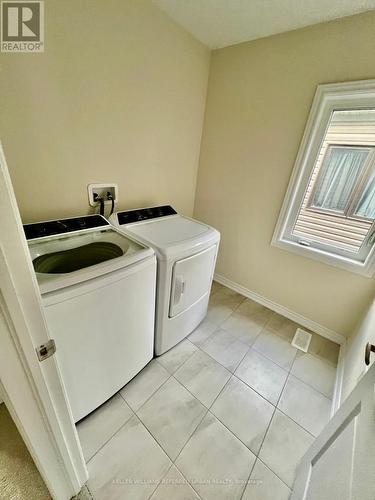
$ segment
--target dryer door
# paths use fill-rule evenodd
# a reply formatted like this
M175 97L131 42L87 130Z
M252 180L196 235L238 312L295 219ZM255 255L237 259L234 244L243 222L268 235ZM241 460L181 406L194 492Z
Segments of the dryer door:
M214 245L201 252L176 262L173 268L171 292L169 312L169 317L173 317L183 312L203 297L204 295L209 293L211 285L216 257L217 245Z

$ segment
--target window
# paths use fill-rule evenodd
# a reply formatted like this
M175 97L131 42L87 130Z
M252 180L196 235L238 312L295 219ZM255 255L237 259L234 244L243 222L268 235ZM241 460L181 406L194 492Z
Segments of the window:
M366 164L372 148L364 148L353 146L349 146L329 145L321 166L319 174L314 186L314 192L308 208L324 211L325 210L349 216L349 211L357 192L361 189L359 185L364 173Z
M319 86L315 98L286 197L281 211L272 242L273 245L367 276L372 276L375 270L375 254L374 250L375 230L375 81L349 83Z

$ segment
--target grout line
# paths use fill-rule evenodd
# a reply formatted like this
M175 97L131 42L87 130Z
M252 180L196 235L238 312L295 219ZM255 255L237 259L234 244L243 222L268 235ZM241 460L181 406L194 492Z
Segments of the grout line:
M216 327L202 343L202 346L211 339L212 339L215 334L222 328L211 322L211 324L212 324ZM198 348L201 349L201 346L194 343L195 342L189 339L190 342ZM192 332L189 336L193 334L195 332Z
M289 372L285 382L281 393L276 404L276 409L281 413L292 421L297 425L303 430L309 434L316 440L317 436L315 436L308 430L299 423L295 421L295 420L279 407L279 404L285 390L286 385L290 378L291 377L293 377L293 373Z
M86 463L87 465L99 452L124 426L133 416L136 416L141 422L144 425L137 413L154 395L173 375L168 372L160 363L157 363L161 366L167 371L169 375L167 379L147 398L137 410L134 410L129 404L121 393L122 387L113 397L117 394L122 398L133 414L110 436L98 449L90 458ZM138 374L131 380L134 380ZM168 458L171 458L168 456L167 454ZM163 450L165 453L164 449Z
M257 456L257 460L260 455L263 445L269 431L271 425L274 419L275 413L276 415L277 406L280 400L282 394L284 390L286 384L289 377L289 372L279 396L279 397L274 408L273 413L270 420L265 433L262 440ZM256 460L254 464L254 465L248 477L248 481L250 480L251 474L255 466ZM240 498L240 500L242 500L246 488L245 488ZM269 466L268 468L273 472L271 468Z
M270 361L271 361L280 368L289 373L291 369L291 367L290 368L286 368L277 362L272 359L271 358L261 351L260 351L253 345L252 347L256 352L260 354L264 357ZM293 365L294 360L293 358L292 364L291 366Z
M147 496L147 500L150 500L155 493L158 488L162 482L168 474L173 466L174 465L173 462L170 465L170 466L167 471L162 477L159 481L156 487L152 492L148 498Z
M166 371L172 375L180 369L180 367L184 365L195 353L198 348L190 339L189 339L190 333L188 337L186 337L177 344L167 351L161 355L157 357L153 358L157 363L163 367ZM191 344L195 348L181 364L172 372L171 372L164 366L160 360L164 355L172 351L182 344L186 341Z
M268 469L286 486L291 492L292 490L292 488L278 475L271 469L269 465L267 465L258 455L257 460L258 460Z
M275 408L286 417L289 419L300 428L316 440L318 436L316 436L313 434L299 423L296 421L286 413L278 407Z
M250 449L249 447L242 439L235 434L233 430L232 430L214 413L210 410L207 412L220 422L220 424L228 430L232 436L233 436L244 446L245 446L248 451L250 451L257 459L260 449L257 453ZM273 414L273 412L270 419L271 421ZM268 427L267 425L267 427L266 430Z
M292 372L290 372L290 375L297 379L299 381L307 386L312 389L320 395L332 402L332 397L333 396L329 397L325 394L319 390L315 387L303 380Z
M188 480L178 467L177 467L175 463L174 462L174 466L182 476L190 487L191 487L196 494L200 500L202 500L202 498L198 492L194 489Z
M91 461L106 444L119 432L122 427L127 424L132 417L135 416L135 412L129 407L130 410L132 414L120 425L120 427L115 430L113 434L110 435L110 436L95 452L87 461L85 460L86 465ZM79 439L82 450L83 452L83 449L80 438ZM78 437L79 437L79 433L77 428ZM120 393L115 393L118 394Z
M136 414L133 411L133 415L123 423L109 439L101 446L100 447L89 460L86 464L87 466L91 461L103 448L106 445L113 439L115 435L119 433L122 428L129 422L131 418L136 417L138 418Z
M141 418L140 416L136 415L148 431L149 433L153 438L159 445L171 461L173 465L177 458L173 459L164 448L162 444L159 441L153 434L146 424ZM184 445L184 447L194 433L205 417L207 413L207 411L203 412L202 417L187 439ZM187 390L180 382L171 375L170 379L171 378L172 378L179 384ZM202 405L205 410L206 408L194 395L194 399L195 399ZM182 452L179 452L177 456L180 456L178 455ZM191 394L189 390L188 392Z
M164 380L160 386L156 388L148 398L142 403L140 407L139 407L135 410L132 409L135 415L136 414L137 416L137 412L153 397L156 393L172 376L172 374L171 374L166 370L169 376ZM131 408L129 404L126 400L124 396L121 395L127 403L129 406Z
M242 357L233 370L230 369L214 357L210 353L205 351L202 347L198 347L203 353L207 355L217 363L228 371L232 374L236 371L238 367L241 363L250 350L251 348L252 347L244 343L233 337L234 339L242 344L248 348L244 355Z
M212 415L216 418L209 410L209 409L216 401L222 392L228 384L232 377L229 377L229 378L223 387L215 398L210 407L207 407L193 394L180 382L176 379L176 380L186 388L190 394L202 404L206 410L200 422L189 437L174 461L174 463L177 468L176 463L179 457L182 453L185 448L192 438L203 421L206 417L209 412ZM199 494L196 490L193 485L189 483L189 484L196 493L198 494L199 498L201 498ZM235 435L236 439L239 439L236 437Z
M139 422L144 428L146 431L151 437L159 447L160 449L168 459L171 463L169 468L165 475L164 474L163 479L165 476L169 471L173 464L173 462L170 458L169 456L164 449L151 433L148 428L147 428L143 422L138 416L139 415L135 415ZM159 482L155 487L151 494L149 498L149 500L154 493L159 485Z
M239 377L239 376L234 373L232 375L239 381L245 385L259 396L265 401L269 404L275 407L275 403L274 403L269 400L263 395L245 381Z
M257 463L258 458L259 457L255 456L255 459L253 464L251 468L250 467L250 472L248 476L247 480L245 484L240 497L239 496L239 500L243 500L242 499L244 495L250 480L251 475L255 467L256 461Z
M83 488L86 488L91 499L91 500L95 500L94 496L91 491L87 483L87 481L83 486ZM77 497L79 495L78 493Z

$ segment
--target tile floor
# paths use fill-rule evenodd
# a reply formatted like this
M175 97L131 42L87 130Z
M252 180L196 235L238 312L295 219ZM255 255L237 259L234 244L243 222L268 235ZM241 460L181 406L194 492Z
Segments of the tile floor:
M214 282L207 318L189 337L164 355L150 362L148 366L116 395L77 426L90 476L88 485L94 500L196 500L288 500L294 479L296 467L303 455L329 419L339 349L337 345L317 335L313 336L309 353L298 351L289 344L298 325L254 302Z

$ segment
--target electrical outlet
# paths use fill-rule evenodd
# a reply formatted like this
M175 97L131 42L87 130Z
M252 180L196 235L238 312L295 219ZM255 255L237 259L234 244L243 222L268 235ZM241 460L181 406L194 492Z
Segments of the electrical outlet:
M88 196L90 206L94 207L99 205L99 201L97 201L97 198L104 198L104 204L108 205L112 203L111 200L107 200L107 193L109 192L113 198L116 204L118 200L118 185L113 183L102 183L100 184L90 184L87 186Z

